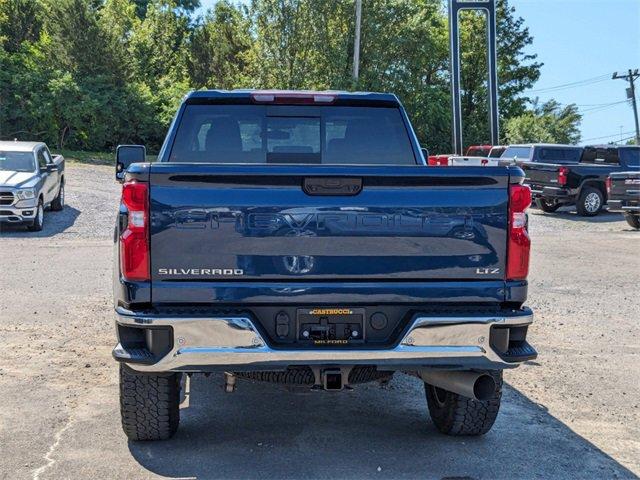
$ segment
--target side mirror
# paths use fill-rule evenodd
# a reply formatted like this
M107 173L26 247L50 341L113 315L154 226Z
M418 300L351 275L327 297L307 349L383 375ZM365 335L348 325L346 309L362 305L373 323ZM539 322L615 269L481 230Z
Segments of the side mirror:
M46 172L50 173L59 171L58 170L58 165L57 165L53 163L50 163L46 165Z
M424 158L425 164L428 161L429 153L428 149L424 147L421 147L421 150Z
M122 182L124 181L124 176L127 169L132 163L141 163L146 161L146 148L141 145L119 145L116 150L116 171L115 176L117 181Z

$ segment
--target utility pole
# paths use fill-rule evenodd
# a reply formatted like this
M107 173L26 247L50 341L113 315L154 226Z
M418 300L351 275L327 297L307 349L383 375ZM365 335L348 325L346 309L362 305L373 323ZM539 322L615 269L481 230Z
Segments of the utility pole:
M623 79L629 82L630 86L627 90L627 98L631 99L632 103L632 107L634 112L635 127L636 135L636 144L640 146L640 131L637 106L635 92L634 80L640 77L640 71L637 69L633 70L629 69L627 75L618 75L618 71L614 73L612 79Z
M354 43L353 66L353 78L354 82L358 82L359 72L360 44L361 20L362 0L355 0L356 15L355 34Z

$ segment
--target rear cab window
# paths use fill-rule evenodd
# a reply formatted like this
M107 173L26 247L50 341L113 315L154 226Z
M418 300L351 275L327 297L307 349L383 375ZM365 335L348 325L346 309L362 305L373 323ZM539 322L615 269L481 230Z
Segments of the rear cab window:
M227 105L187 104L180 120L169 158L169 162L253 164L403 165L418 165L409 135L399 108L387 107L254 105Z
M526 160L530 160L532 147L528 146L509 146L502 154L500 158L511 159Z
M598 147L585 147L580 163L586 163L615 165L620 163L618 148Z
M582 149L578 148L556 147L540 147L536 149L535 161L543 163L560 164L574 164L579 162L581 157Z
M620 148L619 155L619 160L622 166L631 168L636 169L640 169L640 147L624 147Z

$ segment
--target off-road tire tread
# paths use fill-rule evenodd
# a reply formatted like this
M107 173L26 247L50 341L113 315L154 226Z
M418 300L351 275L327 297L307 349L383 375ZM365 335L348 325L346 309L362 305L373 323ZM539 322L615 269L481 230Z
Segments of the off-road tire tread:
M359 366L355 366L351 371L349 375L348 382L351 384L356 384L385 379L390 378L393 374L393 372L387 371L380 371L373 367Z
M539 198L535 200L537 207L544 212L549 213L553 213L557 211L560 207L561 205L557 203L555 204L549 205L543 198Z
M640 229L640 216L638 215L629 214L625 214L625 218L627 222L632 228L636 229Z
M439 405L434 396L433 387L425 382L425 391L427 399L428 408L433 422L440 432L453 436L476 436L485 434L491 429L498 415L502 392L502 372L486 372L492 375L496 383L496 387L493 398L487 401L479 401L451 392L446 392L446 399L443 406Z
M284 371L259 371L237 372L236 375L240 378L250 379L256 381L280 384L307 385L313 385L314 381L314 375L310 368L291 368Z
M315 381L315 377L312 370L308 367L290 368L285 371L260 371L238 372L236 374L239 378L243 378L258 381L290 385L313 385ZM348 380L348 384L358 384L387 378L391 376L393 372L379 371L374 366L355 366L350 372Z
M35 232L42 231L44 226L44 215L42 224L38 224L37 221L37 211L39 210L36 210L36 216L33 221L32 224L27 226L27 230ZM36 209L40 208L41 205L44 210L44 205L42 205L42 200L39 200Z
M61 191L65 184L61 184L58 194L54 199L51 204L51 210L54 211L59 211L63 210L64 207L61 203L61 198L60 200L61 195Z
M179 422L180 380L181 374L157 375L137 375L121 365L120 370L120 405L123 430L129 439L134 441L157 440L165 440L171 438L177 430Z

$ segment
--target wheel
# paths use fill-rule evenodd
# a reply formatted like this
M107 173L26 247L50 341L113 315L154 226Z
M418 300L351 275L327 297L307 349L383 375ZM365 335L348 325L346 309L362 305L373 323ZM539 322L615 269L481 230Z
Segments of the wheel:
M51 210L54 211L59 211L63 210L65 198L64 183L61 183L58 194L51 204Z
M627 222L632 228L636 229L640 229L640 215L637 215L626 213L625 218Z
M123 430L129 439L134 441L149 440L165 440L171 438L176 432L179 422L180 382L182 374L152 375L137 374L125 366L120 364L120 407Z
M40 231L43 229L44 219L44 207L41 198L38 203L35 217L32 224L27 227L29 231Z
M538 198L537 197L536 202L537 207L547 213L552 213L556 211L560 208L561 204L555 203L544 198Z
M580 216L594 216L598 214L602 208L604 201L603 193L599 189L592 187L584 187L582 190L576 205L577 211Z
M460 436L476 436L485 434L490 430L496 419L500 405L502 390L502 371L490 372L494 379L496 384L495 390L492 398L486 401L478 401L425 383L425 390L429 412L432 420L439 431L447 435Z

